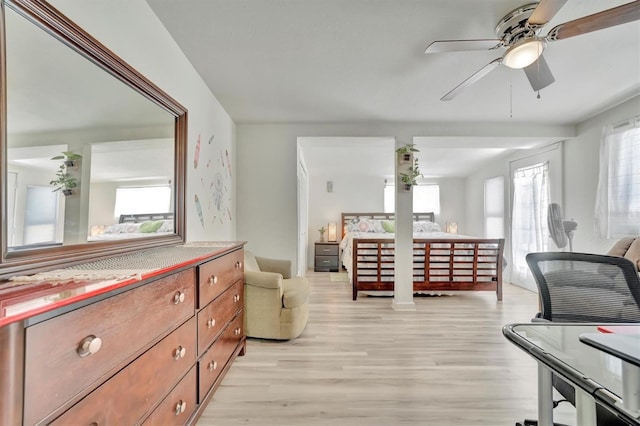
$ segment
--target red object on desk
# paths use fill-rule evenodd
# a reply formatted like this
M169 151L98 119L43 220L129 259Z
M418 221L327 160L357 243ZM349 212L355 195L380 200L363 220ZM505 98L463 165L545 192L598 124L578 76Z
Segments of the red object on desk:
M624 326L609 325L605 326L598 326L597 328L599 332L606 333L629 334L640 334L640 325L636 326Z

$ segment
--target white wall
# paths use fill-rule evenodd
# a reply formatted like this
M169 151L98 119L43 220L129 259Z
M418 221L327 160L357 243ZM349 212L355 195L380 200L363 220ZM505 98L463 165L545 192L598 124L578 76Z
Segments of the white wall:
M573 240L573 250L577 252L606 253L616 241L593 238L594 214L599 164L599 151L602 126L640 114L640 95L628 101L608 110L576 126L576 136L565 140L562 145L562 200L557 200L561 205L565 217L575 219L579 224ZM483 212L483 183L486 178L502 175L505 179L505 211L508 217L511 206L508 198L509 190L509 162L530 155L530 152L524 151L497 159L468 178L466 184L467 192L466 211L471 212ZM482 235L483 227L482 214L467 216L467 224L472 234Z
M340 240L341 232L340 222L342 212L383 212L383 199L384 177L380 176L363 176L359 175L351 177L343 175L311 175L309 182L309 218L307 267L312 268L314 264L314 242L319 240L320 233L318 231L323 225L326 229L328 222L336 222L338 229L337 239ZM329 193L326 190L326 181L333 181L333 192ZM325 239L329 235L325 233Z
M186 240L232 240L236 238L236 176L235 125L145 1L123 0L96 0L89 2L81 2L74 0L51 0L52 4L185 107L188 111L187 187L186 196L187 226ZM195 201L197 195L202 211L201 220ZM195 155L199 140L200 145L198 162L196 168Z
M309 218L307 267L312 268L314 264L314 242L319 240L320 235L318 231L323 225L326 229L328 222L335 222L338 226L338 242L341 235L340 223L342 212L356 213L377 212L383 212L383 190L386 179L382 176L317 174L311 176L309 192ZM424 183L439 184L440 190L441 213L435 218L437 222L441 224L443 231L447 221L458 221L458 232L462 234L465 230L465 178L450 178L448 179L425 179ZM333 181L333 192L327 192L327 181ZM325 238L329 236L325 232Z
M413 140L413 136L451 136L534 137L554 138L558 140L573 136L575 131L574 126L561 126L518 123L505 124L477 123L405 123L389 124L381 123L345 124L238 124L237 130L238 168L243 172L238 178L238 239L249 241L247 247L258 255L297 260L297 200L296 181L298 137L336 136L351 137L390 137L399 140ZM445 214L454 214L465 209L461 201L453 204L452 211L443 212L443 219ZM344 210L363 210L371 200L366 200L367 204L349 205ZM463 191L463 183L452 183L453 187ZM316 230L317 224L309 220L309 228ZM316 231L308 236L310 241L319 235ZM466 226L459 231L468 233L472 230ZM333 179L336 190L340 183ZM382 202L381 193L378 199Z

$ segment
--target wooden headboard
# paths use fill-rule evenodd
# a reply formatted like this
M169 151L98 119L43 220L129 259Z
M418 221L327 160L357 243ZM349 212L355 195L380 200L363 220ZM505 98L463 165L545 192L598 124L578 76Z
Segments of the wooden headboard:
M120 215L119 223L139 223L147 221L168 220L174 220L174 213L169 212L167 213L163 213L141 214L126 214Z
M367 219L392 220L395 220L395 213L342 213L341 226L342 230L341 232L344 238L346 226L348 222L354 219L366 218ZM435 214L432 212L424 212L422 213L413 213L413 221L428 221L435 222Z

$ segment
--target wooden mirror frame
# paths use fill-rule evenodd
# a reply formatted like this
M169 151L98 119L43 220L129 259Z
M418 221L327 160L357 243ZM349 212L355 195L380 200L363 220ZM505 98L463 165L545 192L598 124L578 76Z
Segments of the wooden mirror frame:
M0 83L0 148L2 153L0 167L2 226L0 230L1 238L0 279L4 279L17 275L34 273L78 264L149 248L181 244L185 239L185 199L187 135L187 110L171 97L44 0L0 0L0 75L3 79ZM175 141L174 164L174 218L175 233L171 235L115 241L95 242L29 250L8 251L6 230L7 188L7 107L5 7L8 7L59 40L175 117L174 136Z

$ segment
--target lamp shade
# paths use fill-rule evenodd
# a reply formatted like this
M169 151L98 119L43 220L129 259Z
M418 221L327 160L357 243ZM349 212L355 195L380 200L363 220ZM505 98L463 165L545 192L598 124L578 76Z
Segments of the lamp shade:
M545 39L540 38L530 38L521 40L508 48L503 57L503 63L511 68L518 69L524 68L535 62L542 53L546 45Z
M328 241L331 242L336 242L337 240L337 224L335 223L329 223L328 226Z
M446 227L445 229L447 233L456 234L457 234L458 230L458 223L454 221L448 221L450 222L446 222Z

